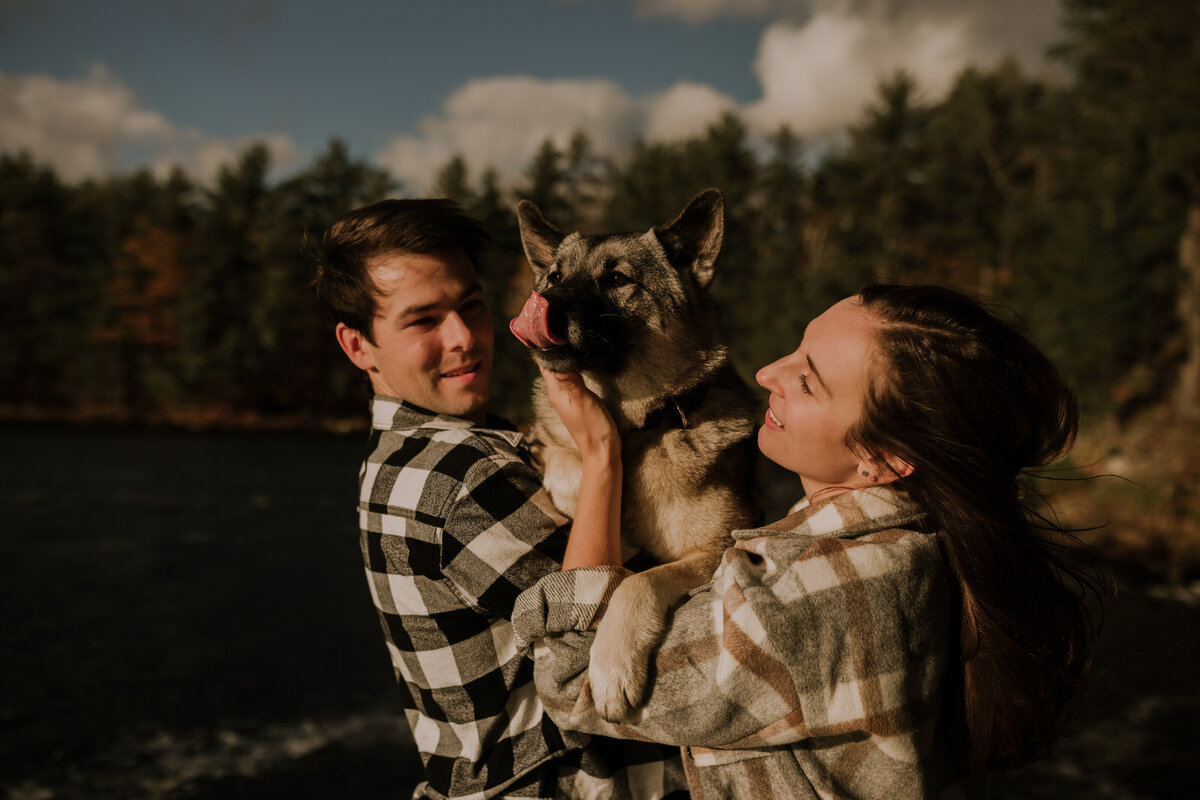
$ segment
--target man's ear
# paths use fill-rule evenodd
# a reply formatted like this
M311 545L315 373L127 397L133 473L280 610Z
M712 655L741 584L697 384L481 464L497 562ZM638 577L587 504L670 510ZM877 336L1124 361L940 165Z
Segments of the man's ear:
M338 323L335 333L338 343L351 362L361 370L369 372L376 367L375 362L367 340L364 334L342 323Z
M881 464L876 458L867 457L860 461L858 468L860 475L873 485L883 485L908 476L914 472L914 466L902 458L888 455Z

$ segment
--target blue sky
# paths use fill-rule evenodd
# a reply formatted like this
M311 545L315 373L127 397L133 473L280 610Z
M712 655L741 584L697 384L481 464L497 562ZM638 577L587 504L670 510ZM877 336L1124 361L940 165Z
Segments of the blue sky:
M178 163L204 179L254 139L268 141L280 171L302 166L334 136L344 139L355 154L389 169L416 193L449 156L461 152L475 168L493 164L511 178L545 137L563 141L577 128L587 129L600 152L618 156L634 137L665 139L695 134L725 110L738 111L757 134L786 123L811 139L831 135L857 115L880 76L902 65L915 72L931 97L943 90L960 67L1015 52L1032 71L1054 33L1053 4L1037 0L1011 0L1000 13L988 0L433 0L426 2L353 0L0 0L0 151L28 150L72 180L143 166L162 171Z

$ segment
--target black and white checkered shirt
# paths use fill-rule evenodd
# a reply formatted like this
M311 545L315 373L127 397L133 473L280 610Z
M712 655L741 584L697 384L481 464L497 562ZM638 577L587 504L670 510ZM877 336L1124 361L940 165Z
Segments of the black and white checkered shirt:
M510 620L516 597L546 574L559 570L569 523L552 505L529 461L522 435L501 420L491 418L484 428L459 418L437 415L397 400L378 396L373 399L370 447L359 477L361 545L368 581L399 684L406 692L407 717L426 769L426 781L419 785L413 797L451 798L686 797L678 748L600 738L561 730L548 718L534 688L532 662L517 652Z

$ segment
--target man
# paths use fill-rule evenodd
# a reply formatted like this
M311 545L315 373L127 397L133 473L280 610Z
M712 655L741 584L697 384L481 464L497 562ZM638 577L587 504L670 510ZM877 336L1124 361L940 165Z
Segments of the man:
M314 284L320 304L335 323L337 340L351 362L368 376L374 395L369 453L360 471L360 541L370 587L426 774L413 797L502 797L549 798L585 796L647 798L668 796L685 786L677 749L587 736L558 729L546 715L533 687L532 662L516 652L510 620L515 597L541 577L559 569L568 525L543 490L521 435L504 421L487 415L494 336L475 267L489 238L478 224L447 200L388 200L351 212L330 227L319 246Z

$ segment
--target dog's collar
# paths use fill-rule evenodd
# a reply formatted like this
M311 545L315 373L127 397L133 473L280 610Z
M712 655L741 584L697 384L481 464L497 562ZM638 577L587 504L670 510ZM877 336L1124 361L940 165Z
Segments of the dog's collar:
M711 383L706 381L678 395L668 398L663 405L648 413L643 423L632 430L647 430L655 428L673 428L677 427L685 429L690 427L688 416L698 409L708 392Z

